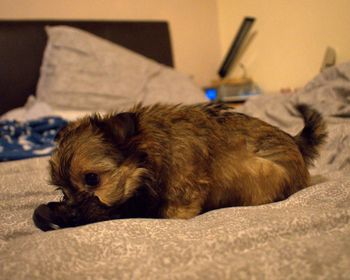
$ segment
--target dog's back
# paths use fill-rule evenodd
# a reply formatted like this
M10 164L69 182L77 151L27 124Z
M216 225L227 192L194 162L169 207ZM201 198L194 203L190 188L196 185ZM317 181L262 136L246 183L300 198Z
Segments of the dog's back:
M231 108L221 104L211 104L192 106L170 106L158 105L150 107L140 107L135 110L139 116L140 124L140 148L147 152L157 181L161 183L162 196L166 198L163 214L167 217L188 217L193 216L203 211L221 207L241 205L258 205L283 199L308 185L309 176L307 166L315 156L318 147L323 141L325 137L325 127L322 119L318 113L303 105L298 107L305 120L305 128L297 136L293 137L277 128L258 119L234 112Z

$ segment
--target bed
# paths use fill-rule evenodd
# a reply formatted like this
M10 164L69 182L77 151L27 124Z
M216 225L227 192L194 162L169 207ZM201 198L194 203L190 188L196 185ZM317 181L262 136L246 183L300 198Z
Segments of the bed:
M293 104L306 103L321 111L328 123L329 138L311 172L312 185L281 202L253 207L233 207L208 212L189 220L130 219L109 221L44 233L34 226L31 215L39 204L59 199L59 194L47 182L48 156L0 162L0 259L0 279L287 279L349 279L350 272L350 63L344 63L323 71L296 93L291 95L263 95L248 100L238 111L258 117L295 135L302 126L302 121L293 109ZM70 120L92 111L122 110L136 101L151 103L155 102L190 103L206 101L200 88L188 77L172 69L173 63L169 28L166 22L93 22L1 21L0 26L0 94L1 121L16 120L21 122L49 116ZM99 37L110 40L113 44Z

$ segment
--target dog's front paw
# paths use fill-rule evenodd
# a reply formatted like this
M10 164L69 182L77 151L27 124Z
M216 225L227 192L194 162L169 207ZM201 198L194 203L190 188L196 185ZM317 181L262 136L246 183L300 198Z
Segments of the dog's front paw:
M40 204L35 210L33 214L33 219L34 223L37 227L43 231L55 230L60 228L62 226L59 226L55 220L51 209L45 204Z

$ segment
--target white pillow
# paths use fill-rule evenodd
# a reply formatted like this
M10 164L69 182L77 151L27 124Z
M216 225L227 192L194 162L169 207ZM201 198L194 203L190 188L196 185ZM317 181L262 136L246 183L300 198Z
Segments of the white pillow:
M48 35L48 41L44 55L37 91L38 99L46 102L55 108L62 109L69 109L105 111L126 109L138 102L148 104L156 102L177 103L193 103L206 101L204 94L200 88L188 77L145 57L82 30L66 26L46 27Z

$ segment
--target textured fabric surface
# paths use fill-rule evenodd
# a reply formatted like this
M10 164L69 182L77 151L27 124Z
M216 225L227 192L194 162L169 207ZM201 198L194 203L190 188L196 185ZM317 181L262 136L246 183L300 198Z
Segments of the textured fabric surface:
M68 121L72 121L85 116L92 113L96 113L96 110L82 110L54 109L44 101L39 101L35 96L30 96L24 106L13 109L0 116L0 120L15 120L21 122L29 121L45 117L52 115L53 116L58 116ZM98 111L98 113L103 114L107 112L102 111Z
M56 108L106 111L120 109L126 109L135 103L142 101L146 104L157 102L180 103L192 103L205 101L204 93L190 78L156 62L87 32L75 28L64 26L56 26L54 27L47 27L48 41L44 55L37 91L38 98Z
M350 279L350 121L346 113L349 108L350 80L344 75L334 75L331 81L321 78L345 66L340 66L316 78L320 83L311 90L303 90L297 95L272 99L264 96L249 101L241 110L269 121L291 132L298 131L302 126L301 120L292 109L291 105L301 99L325 113L330 136L312 172L314 176L314 184L281 202L254 207L234 207L212 211L189 220L172 220L140 219L116 220L44 233L34 227L31 218L33 211L38 204L59 199L59 195L47 183L47 157L0 164L0 238L0 274L2 279ZM333 100L338 94L347 96L336 107ZM340 81L344 84L339 92L337 87ZM326 97L329 90L334 93Z
M23 122L24 121L28 121L39 118L45 117L51 115L55 115L57 116L52 109L47 103L40 101L37 100L34 96L30 96L27 100L24 106L16 108L13 109L0 116L0 120L14 120Z

